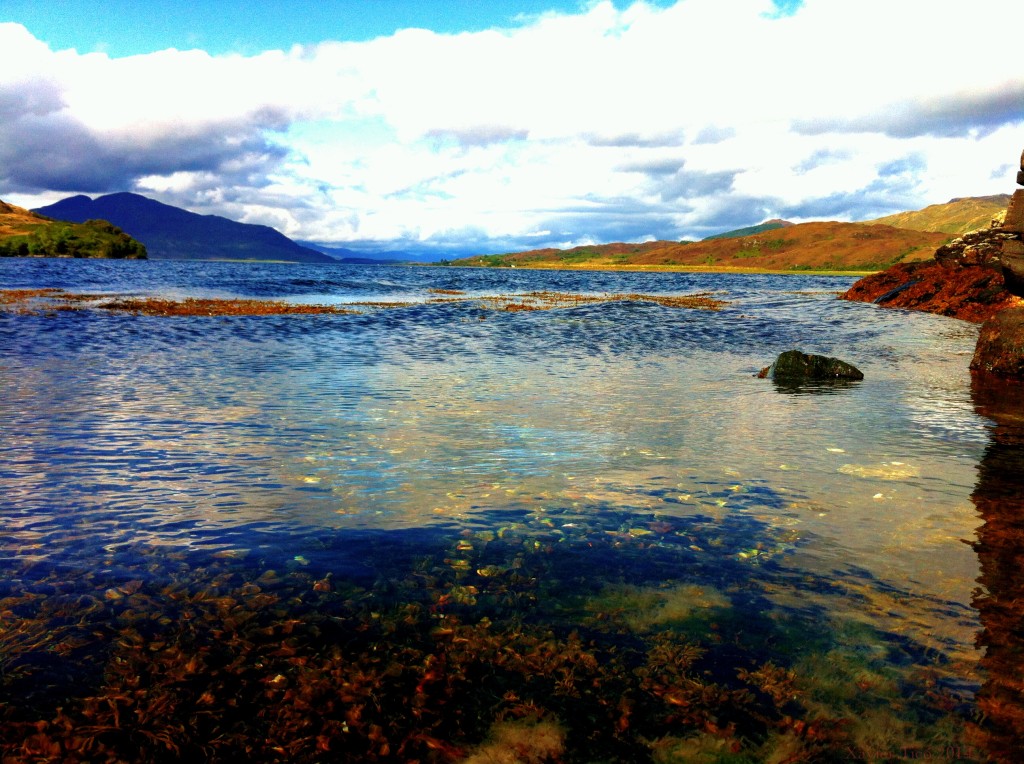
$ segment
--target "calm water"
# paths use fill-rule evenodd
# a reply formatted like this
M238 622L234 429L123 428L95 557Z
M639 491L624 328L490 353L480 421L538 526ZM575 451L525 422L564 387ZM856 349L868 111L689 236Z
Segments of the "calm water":
M850 760L897 760L909 750L936 760L977 760L962 730L973 722L971 696L982 682L974 640L982 627L971 601L980 570L971 542L981 521L972 498L992 424L974 411L968 367L978 328L964 322L836 300L853 279L786 276L550 272L404 267L0 259L0 286L143 295L279 298L302 303L401 302L409 305L352 315L159 318L82 311L0 316L0 566L11 617L44 617L46 597L92 591L98 608L124 608L141 586L158 608L160 587L282 576L372 596L378 611L411 596L402 583L428 571L436 588L430 618L457 611L462 624L522 619L556 631L584 628L607 610L620 626L613 640L685 636L705 645L727 684L737 682L733 668L767 660L806 675L803 711L851 719L837 748ZM472 301L428 304L432 289L455 289L472 297L540 290L685 294L711 292L728 304L719 312L620 302L532 312L502 312ZM805 730L776 721L707 759L728 733L691 722L666 736L653 761L758 760L810 742ZM865 372L860 384L792 390L753 375L790 348L842 357ZM6 691L38 689L39 717L69 700L51 657L13 672ZM573 705L541 711L569 760L586 760ZM536 565L530 604L486 598L501 573ZM478 740L464 726L444 739L440 720L431 733L469 756L511 711L478 721ZM68 656L100 667L116 638ZM930 692L943 695L945 707L925 712L912 705ZM789 636L763 639L768 626ZM436 746L432 756L458 760Z

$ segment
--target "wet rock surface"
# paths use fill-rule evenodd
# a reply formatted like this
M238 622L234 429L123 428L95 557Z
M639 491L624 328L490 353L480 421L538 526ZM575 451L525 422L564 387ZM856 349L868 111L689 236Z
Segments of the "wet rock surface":
M1001 311L983 324L971 365L971 370L1024 378L1024 307L1016 307Z
M835 358L820 355L806 354L798 350L791 350L782 353L771 366L760 371L757 377L788 382L838 380L863 380L864 374L850 364Z

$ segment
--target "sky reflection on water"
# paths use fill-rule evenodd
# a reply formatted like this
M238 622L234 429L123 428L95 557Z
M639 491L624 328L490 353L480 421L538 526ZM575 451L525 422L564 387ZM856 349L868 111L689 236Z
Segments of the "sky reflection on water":
M89 314L5 318L13 344L4 371L4 430L15 435L5 446L6 505L21 515L31 514L50 554L61 556L60 529L69 516L158 540L172 526L177 542L188 540L182 522L203 527L195 542L212 548L229 543L212 530L268 522L282 527L411 527L464 521L475 512L535 495L553 501L611 491L624 505L676 515L705 508L703 484L726 484L738 495L759 482L794 496L781 521L819 537L816 556L926 581L938 556L960 581L970 581L971 556L952 542L971 531L969 492L986 434L970 406L965 357L973 341L973 328L936 317L889 312L835 301L816 279L730 280L721 286L730 305L720 313L624 303L511 315L462 305L434 305L382 311L366 316L167 319ZM788 346L844 355L865 370L867 381L827 394L787 395L751 374ZM370 288L386 283L453 283L448 269L375 269ZM575 280L588 289L593 274L527 275L540 282ZM665 485L689 501L651 500L648 489ZM891 480L881 465L912 464L910 473ZM464 277L476 283L490 274L467 270ZM700 277L687 274L680 279L691 291ZM351 278L326 280L348 290ZM53 516L44 533L38 515Z

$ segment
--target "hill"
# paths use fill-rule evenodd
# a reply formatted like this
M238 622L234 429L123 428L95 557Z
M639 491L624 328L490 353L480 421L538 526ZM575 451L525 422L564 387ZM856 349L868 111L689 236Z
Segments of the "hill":
M740 238L795 225L788 221L777 219L772 219L758 225L746 227L725 232L711 236L705 237L704 241L716 239L733 238Z
M147 255L146 248L121 230L104 220L87 220L80 223L70 223L51 219L22 208L0 201L0 256L103 258L126 259L145 259Z
M240 223L216 215L201 215L132 193L117 193L92 199L82 195L67 198L49 206L37 208L34 212L64 221L79 222L95 218L108 220L142 242L152 259L263 260L315 263L334 263L335 259L327 255L299 245L276 230L267 226Z
M920 231L932 231L958 235L974 230L988 227L993 216L1005 210L1010 200L1008 193L990 196L957 198L943 204L931 205L921 210L898 213L867 222Z
M678 267L765 270L880 270L896 263L930 259L937 247L951 238L947 234L900 229L891 226L832 222L815 222L792 225L750 236L705 239L699 242L676 242L660 241L637 244L620 243L582 247L565 250L548 249L500 255L481 256L454 261L453 265L533 267L544 268L651 268Z

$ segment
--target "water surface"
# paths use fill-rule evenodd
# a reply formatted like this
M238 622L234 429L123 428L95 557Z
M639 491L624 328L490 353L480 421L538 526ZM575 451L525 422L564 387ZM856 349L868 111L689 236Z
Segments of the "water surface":
M614 733L621 750L662 761L723 760L729 750L753 761L799 749L828 751L844 760L886 760L913 750L919 759L950 760L949 745L976 761L966 734L979 677L974 639L980 627L971 599L979 571L971 541L980 522L971 495L989 438L987 420L975 412L967 368L978 330L961 321L836 300L853 279L839 277L561 272L430 267L318 266L140 261L0 260L0 285L133 295L272 298L329 305L384 299L408 305L350 315L165 318L82 311L0 315L0 518L0 560L9 597L34 592L11 612L41 618L52 592L93 592L98 619L148 593L147 607L159 610L169 587L253 586L270 573L307 594L275 595L305 613L311 596L345 596L312 612L387 612L417 603L424 623L450 618L477 628L527 622L561 636L591 630L594 644L627 652L643 642L690 641L705 650L703 670L728 689L765 661L800 675L800 709L779 696L776 711L679 719L649 709L664 743L652 745L639 717ZM524 711L497 692L491 704L450 706L431 724L419 716L397 737L407 752L429 731L440 761L471 755L511 719L551 725L567 760L594 760L584 730L599 723L574 700ZM532 312L504 312L473 301L429 303L436 288L474 297L547 289L585 293L712 294L728 303L718 312L625 301ZM793 348L840 357L864 371L863 383L790 389L753 376L780 352ZM38 687L38 715L53 712L61 672L28 656L6 689ZM371 725L323 711L348 729L329 750L385 760L399 748L372 743ZM112 636L70 658L99 666L110 657ZM809 741L806 731L817 716L853 720ZM644 685L651 698L674 697ZM316 760L295 748L294 760Z

